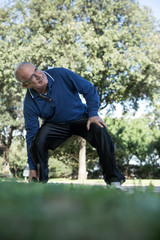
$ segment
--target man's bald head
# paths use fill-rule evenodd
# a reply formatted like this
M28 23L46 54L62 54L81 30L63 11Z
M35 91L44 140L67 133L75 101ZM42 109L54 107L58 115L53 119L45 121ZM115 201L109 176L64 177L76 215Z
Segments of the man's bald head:
M27 65L35 66L31 63L29 62L22 62L20 63L16 66L14 73L14 76L17 81L22 81L21 77L20 76L20 71Z

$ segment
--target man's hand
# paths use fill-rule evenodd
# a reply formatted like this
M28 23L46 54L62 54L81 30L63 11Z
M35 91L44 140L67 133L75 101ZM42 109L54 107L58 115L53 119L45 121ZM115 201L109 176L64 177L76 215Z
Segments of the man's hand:
M30 170L29 173L29 179L31 182L33 177L34 178L38 180L39 180L37 174L36 170Z
M87 122L87 130L91 129L90 128L90 124L93 123L97 124L98 126L102 128L105 127L107 128L106 124L104 123L102 119L98 116L92 116L94 117L90 117Z

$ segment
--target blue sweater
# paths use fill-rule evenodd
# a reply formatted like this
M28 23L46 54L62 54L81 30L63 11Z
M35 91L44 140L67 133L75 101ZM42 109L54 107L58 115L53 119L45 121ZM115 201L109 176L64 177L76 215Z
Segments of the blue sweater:
M28 89L24 101L24 114L26 135L28 162L30 169L35 169L29 150L30 145L33 138L37 132L39 128L39 123L38 119L39 117L45 121L56 123L64 123L81 118L86 111L88 113L88 117L97 116L98 114L99 102L99 98L94 86L88 81L77 74L71 71L64 68L53 68L44 72L46 75L48 80L47 99L40 97L38 93L32 89ZM79 93L83 95L86 101L86 104L83 104L79 96Z

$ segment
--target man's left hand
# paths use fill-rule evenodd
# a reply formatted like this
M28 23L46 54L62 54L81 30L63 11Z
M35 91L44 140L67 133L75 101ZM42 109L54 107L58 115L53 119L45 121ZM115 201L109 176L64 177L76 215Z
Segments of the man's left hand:
M105 127L107 128L106 124L104 123L102 119L98 116L92 116L94 117L90 117L87 122L87 130L91 129L90 128L90 124L93 123L97 124L98 126L102 128Z

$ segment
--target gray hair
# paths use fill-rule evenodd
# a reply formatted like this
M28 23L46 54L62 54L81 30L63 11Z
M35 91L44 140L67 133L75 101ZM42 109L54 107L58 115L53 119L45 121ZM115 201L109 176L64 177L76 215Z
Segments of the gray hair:
M18 72L19 73L20 68L24 66L25 65L32 65L33 67L33 64L29 62L23 62L19 63L16 67L14 72L14 76L17 81L21 81L21 77L20 79Z

